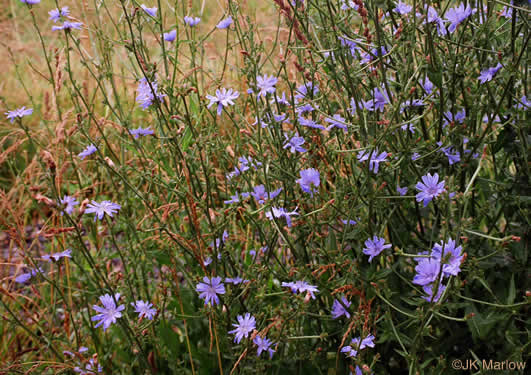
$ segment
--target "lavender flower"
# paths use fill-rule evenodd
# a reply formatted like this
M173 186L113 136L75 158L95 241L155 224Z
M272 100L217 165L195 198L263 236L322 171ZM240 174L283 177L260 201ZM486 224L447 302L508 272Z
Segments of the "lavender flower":
M214 277L210 279L207 276L203 277L203 282L198 283L196 287L196 291L200 293L199 297L204 299L206 306L209 302L212 305L219 304L220 301L217 294L225 294L225 288L223 283L220 277Z
M287 134L284 134L285 137L287 141L284 145L283 148L285 149L289 148L291 153L300 152L302 153L307 151L308 150L302 147L301 147L305 142L304 138L303 137L299 137L298 134L297 134L290 139L289 138Z
M448 29L451 34L456 30L457 26L461 23L472 14L473 10L469 5L465 8L464 4L462 2L459 6L452 8L448 9L446 13L446 21L450 22L450 25Z
M130 303L135 309L135 313L136 311L139 315L139 319L144 318L148 318L146 319L152 320L157 311L154 307L153 309L153 304L148 302L145 302L141 300L139 300L134 303Z
M439 283L437 291L437 295L435 297L433 296L435 284L424 285L423 290L427 295L428 296L422 296L422 298L429 302L433 302L438 303L442 295L446 288L446 286L441 283Z
M24 106L18 109L6 112L5 113L6 116L10 121L12 123L14 122L15 118L21 118L25 116L31 115L33 113L33 109L31 108L27 108Z
M78 366L74 367L74 369L73 370L81 375L95 375L96 373L100 373L104 372L102 366L98 364L94 358L90 358L88 363L85 365L85 369L83 369Z
M62 258L66 257L71 258L71 250L69 249L67 249L61 252L43 255L43 259L49 262L53 261L57 262Z
M232 17L230 16L226 18L219 22L216 26L219 29L225 29L229 27L233 22Z
M351 315L345 307L350 307L351 303L348 301L346 297L342 297L341 300L343 304L343 306L338 300L334 300L331 313L333 319L337 319L342 316L345 315L346 318L349 319Z
M395 12L396 12L402 15L404 15L410 13L413 7L412 6L402 2L403 1L399 0L397 5L395 9L394 8Z
M234 285L238 285L242 283L244 283L245 284L250 282L250 280L246 279L242 279L241 277L237 276L238 277L230 278L225 278L225 282L228 283L230 283Z
M460 266L464 257L461 253L462 253L462 247L460 246L456 247L456 243L453 239L449 239L447 243L435 244L432 251L432 256L442 261L443 265L443 272L446 277L451 275L456 276L460 271Z
M358 223L354 220L350 219L348 220L345 219L341 220L344 225L355 225Z
M291 289L292 293L303 293L308 292L313 300L315 297L314 293L319 292L318 288L315 286L311 285L304 281L297 281L295 282L282 282L281 286L284 287L288 287Z
M285 208L283 208L271 207L271 211L266 212L266 216L269 220L273 220L273 218L281 218L281 217L285 218L288 227L292 227L291 216L296 215L300 215L296 212L296 208L294 211L290 212L286 211Z
M50 15L49 19L53 21L55 23L59 21L61 17L67 17L69 14L69 8L70 7L66 6L59 9L53 9L48 12L49 16Z
M30 5L34 5L40 3L41 0L19 0L23 3L25 3Z
M298 122L303 126L313 128L324 130L325 130L325 127L322 125L317 123L311 119L307 119L303 117L298 117Z
M84 23L79 22L75 22L65 21L64 20L63 25L59 26L52 26L52 31L56 31L61 30L69 31L73 29L77 29L79 30L83 24Z
M252 331L256 328L256 322L254 317L250 313L246 313L245 316L239 315L237 316L238 324L232 324L235 328L234 330L227 332L230 334L235 334L234 342L239 344L242 338L247 338Z
M308 82L298 87L297 86L295 99L300 100L307 98L312 98L318 94L319 90L319 86L315 84L312 82Z
M118 301L120 297L120 293L116 293L114 299L109 293L99 297L99 298L104 308L93 304L93 309L100 314L91 317L91 321L100 321L95 325L95 329L96 328L103 324L104 331L109 328L112 323L115 323L118 318L122 317L121 311L125 309L125 305L116 306L115 300Z
M254 187L253 192L250 193L256 200L259 204L264 204L266 200L272 199L279 195L282 190L282 188L280 188L270 193L265 191L265 186L263 185L257 185L259 186Z
M433 258L420 258L419 262L415 269L416 273L413 280L413 283L419 285L424 286L432 283L436 280L439 273L440 265L439 259Z
M72 215L75 206L79 204L79 203L74 197L66 195L64 195L64 197L59 201L60 205L65 205L64 209L64 212L62 210L60 214L62 217L64 213L65 212L70 215Z
M158 8L156 7L149 8L143 4L142 3L140 7L146 12L144 13L146 13L152 17L156 17L157 11Z
M92 144L88 146L87 147L87 148L80 153L77 156L83 160L88 156L96 152L97 150L97 148Z
M289 106L291 102L287 101L285 92L283 92L281 96L276 95L274 99L271 100L271 104L274 104L276 99L277 102L279 103L277 104Z
M416 160L420 158L421 156L418 152L414 152L411 157L411 160L415 161Z
M177 36L177 30L174 29L167 33L164 33L163 36L164 40L168 42L174 42Z
M154 133L154 131L150 127L144 128L140 127L136 129L129 130L129 133L134 136L135 139L137 139L141 136L153 135Z
M378 255L384 250L391 247L393 245L389 244L385 244L385 239L374 236L373 239L369 239L365 241L365 248L363 249L363 253L370 256L369 259L369 263L371 262L374 257Z
M487 82L491 81L496 74L502 67L503 66L499 63L498 62L497 66L493 67L483 70L478 78L478 79L483 85L486 81Z
M449 146L441 149L442 152L447 156L449 163L449 165L453 165L453 164L458 162L461 160L459 151L455 150L453 146Z
M28 281L33 277L37 275L37 273L43 273L43 270L39 267L35 269L32 269L28 272L21 274L15 278L15 282L23 284L24 283Z
M378 153L378 149L376 149L373 154L369 163L369 170L374 172L372 173L377 174L379 169L379 163L386 161L388 154L387 152L383 152L379 154Z
M155 100L162 101L162 98L167 96L158 92L158 85L156 81L153 81L149 83L145 77L140 79L138 88L137 89L137 93L136 100L141 106L144 110L151 106Z
M93 200L88 204L85 213L95 213L94 221L98 220L102 220L105 214L111 217L119 210L122 209L120 205L107 200L103 201L100 203Z
M313 198L313 193L317 191L317 187L319 186L320 182L320 176L319 171L313 168L309 168L311 169L301 170L300 173L301 178L296 180L296 181L300 186L303 191L309 193ZM312 189L312 185L315 187Z
M431 6L430 6L427 11L427 15L426 19L423 23L435 23L436 25L437 31L439 35L446 35L447 33L446 26L445 28L445 23L442 18L438 15L437 11Z
M367 337L362 340L360 337L355 338L351 340L351 345L343 347L340 351L344 353L349 357L354 357L357 355L358 351L365 349L367 347L371 347L372 349L375 345L373 341L376 338L371 334L370 333Z
M232 89L232 88L228 90L225 88L215 90L217 91L215 96L210 95L206 95L206 98L210 100L210 102L206 108L210 108L213 104L217 103L217 116L221 115L223 107L226 107L230 105L234 105L233 99L234 100L239 97L239 92Z
M348 131L347 126L348 125L344 122L346 121L343 117L338 114L334 114L333 118L326 118L325 121L331 124L330 126L325 129L329 131L335 127L342 129L346 132Z
M372 93L373 99L367 101L363 101L363 105L366 110L371 111L375 111L379 110L380 112L384 112L384 106L390 103L389 98L383 89L381 90L378 88L374 88Z
M433 176L429 173L422 177L422 182L417 182L416 189L420 191L416 196L417 202L423 201L424 207L426 207L430 201L434 198L438 196L445 191L445 180L439 182L439 176L436 172Z
M193 27L197 25L201 20L199 17L195 17L185 16L184 19L185 24L186 24L191 27Z
M397 190L401 196L403 196L407 193L408 189L408 187L403 187L403 188L399 186L397 186Z
M271 359L275 350L271 349L272 343L270 340L265 337L263 338L258 335L254 338L253 343L258 346L257 350L257 354L258 358L261 354L261 353L266 351L269 352L270 359Z
M275 85L276 85L278 81L277 77L265 75L257 77L257 86L260 90L257 95L258 97L262 96L266 97L267 93L273 94L276 90Z
M430 95L432 92L434 88L434 86L433 84L428 77L425 77L425 78L423 81L419 82L421 86L428 95Z

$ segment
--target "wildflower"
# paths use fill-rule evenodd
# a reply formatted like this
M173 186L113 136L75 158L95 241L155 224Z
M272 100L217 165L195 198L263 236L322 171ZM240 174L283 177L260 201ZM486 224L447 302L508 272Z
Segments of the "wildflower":
M154 307L153 309L153 304L148 302L145 302L141 300L139 300L134 303L131 302L131 304L135 309L135 313L136 311L139 315L140 319L145 317L146 318L150 320L152 320L157 311Z
M421 86L428 95L430 95L432 92L434 88L434 86L433 84L428 77L425 77L425 78L423 81L419 82Z
M473 10L469 5L465 8L464 4L462 2L459 6L452 8L448 9L446 13L446 21L450 22L450 25L448 29L451 34L456 30L457 26L461 23L472 14Z
M298 87L297 86L295 99L300 100L304 99L309 97L312 98L319 92L319 86L310 81Z
M165 94L160 94L158 91L158 85L156 81L148 82L146 78L144 77L140 79L139 84L136 91L137 91L136 101L139 103L144 110L151 106L155 100L162 101L162 98L166 96Z
M439 283L437 291L437 295L435 297L433 296L434 290L434 284L425 285L422 290L428 295L426 296L422 296L422 298L429 302L435 302L435 303L439 301L442 295L446 288L446 286L441 283Z
M43 270L39 267L35 269L31 269L29 272L21 274L15 278L15 282L23 284L24 283L28 281L33 277L37 275L37 273L43 273Z
M228 200L226 200L225 199L224 204L228 204L239 203L239 196L237 192L236 193L236 194L231 196L230 198L232 199Z
M393 245L389 244L385 244L385 239L374 236L373 239L369 239L365 241L365 248L363 249L363 253L370 256L369 259L369 263L371 262L374 257L378 255L384 250L391 247Z
M418 152L414 152L411 157L411 160L415 161L416 160L420 158L421 156Z
M445 120L443 126L443 128L447 126L450 122L458 122L462 124L464 121L466 117L466 112L464 108L454 115L452 112L448 111L444 113Z
M521 101L517 104L517 108L520 109L526 109L526 110L531 108L531 100L528 100L526 96L524 94L520 100Z
M403 103L402 104L400 108L400 113L403 113L405 110L410 108L411 107L421 107L426 105L423 101L422 99L414 99L410 100L407 100Z
M233 22L232 17L230 16L226 18L219 22L216 26L219 29L225 29L229 27Z
M331 124L330 126L325 129L329 131L335 127L339 128L344 130L344 132L347 132L347 124L344 122L346 121L343 117L338 114L334 114L333 118L326 118L325 121Z
M266 212L266 216L269 220L273 220L273 218L281 218L281 217L285 218L288 227L292 227L291 216L296 215L300 215L296 212L296 208L295 210L291 212L287 212L284 208L271 207L271 211Z
M278 81L277 77L265 75L257 77L257 86L260 90L257 96L259 97L263 95L265 97L268 93L273 94L276 90L275 86Z
M122 316L121 312L125 309L125 305L116 306L115 300L118 301L120 297L120 293L116 293L114 298L108 294L98 297L103 305L103 308L94 304L92 308L100 314L91 317L91 321L100 321L95 325L95 329L96 328L103 324L104 331L109 328L112 323L116 323L116 320Z
M413 135L415 132L415 127L411 124L405 124L401 126L401 129L404 131L410 131Z
M198 283L196 287L196 291L200 293L199 297L205 300L205 305L209 303L209 302L213 305L221 303L218 297L218 294L225 294L225 288L222 282L220 277L214 277L210 279L207 276L203 277L203 282Z
M136 129L129 130L129 133L134 136L135 139L138 139L140 135L141 136L153 135L154 133L154 131L150 127L144 128L140 127Z
M230 105L234 105L233 99L234 100L239 97L239 92L232 89L232 88L228 90L224 88L216 90L216 96L208 95L205 97L211 101L206 108L210 108L213 104L217 103L217 116L221 115L223 107L226 107Z
M493 67L483 70L478 78L479 81L483 84L483 83L491 81L496 74L502 67L503 66L499 63L498 62L497 66Z
M314 293L319 292L318 288L315 286L311 285L304 281L297 281L295 282L282 282L281 286L284 287L288 287L291 289L292 293L303 293L308 292L313 300L315 297Z
M266 337L262 338L262 337L258 335L253 339L253 343L258 346L257 350L257 354L258 358L261 354L261 353L265 351L269 352L270 358L271 359L275 350L271 349L272 342L268 339Z
M291 104L287 101L285 92L283 92L281 96L276 95L274 99L271 100L271 104L274 104L276 99L276 102L278 102L278 104L289 106Z
M88 146L87 147L87 148L80 153L79 152L78 157L84 160L84 158L96 152L97 150L97 148L92 144Z
M234 285L238 285L242 283L244 283L245 284L250 282L250 280L246 279L242 279L242 278L238 276L234 278L225 278L225 282L228 283L230 283Z
M427 11L427 15L426 19L423 23L435 23L436 25L437 31L439 35L446 35L447 33L446 26L445 28L445 23L442 18L438 15L437 11L431 6L430 6Z
M25 3L30 5L34 5L40 3L41 0L19 0L23 3Z
M386 93L378 88L374 88L372 93L373 99L372 99L368 101L363 101L363 105L366 110L370 111L374 111L378 110L381 112L385 111L383 110L385 105L390 103L389 99Z
M297 106L295 110L296 112L299 116L313 112L316 109L309 103L305 103L305 104L298 106Z
M270 193L265 191L265 186L263 185L259 185L255 187L254 186L253 192L250 193L256 200L259 204L264 204L268 199L272 199L279 195L282 190L282 188L280 188Z
M387 152L383 152L379 154L378 153L378 149L376 149L373 154L373 155L370 160L369 165L369 170L376 174L378 173L379 165L379 163L386 161L388 154Z
M48 12L49 16L50 15L49 19L53 21L55 23L59 21L61 17L67 17L69 14L69 8L70 7L66 6L59 9L53 9Z
M67 249L61 252L51 254L47 254L42 257L45 260L49 262L53 261L57 262L62 258L66 257L71 258L71 250L69 249Z
M395 9L394 8L395 12L396 12L402 15L404 15L410 13L413 7L412 6L402 2L403 1L399 0L397 5Z
M325 128L323 125L319 124L314 121L310 119L307 119L303 117L298 117L298 122L303 126L313 128L324 130Z
M256 328L256 322L254 317L250 313L246 313L245 316L239 315L237 316L238 324L232 324L235 328L234 330L227 332L230 334L235 334L234 342L239 344L242 338L247 338L252 331Z
M228 238L229 236L228 232L225 230L224 230L221 238L216 238L215 241L210 243L209 246L210 247L220 248L222 244L224 244ZM218 257L219 259L219 256Z
M351 357L355 357L357 355L358 351L365 349L367 347L371 347L372 349L375 345L373 341L375 339L374 335L370 334L367 337L362 340L360 336L351 340L351 345L343 347L340 352L347 353L347 356Z
M424 286L430 284L436 280L438 275L439 275L440 263L439 259L433 258L420 258L418 265L415 267L416 275L414 276L413 283L415 284Z
M74 369L73 370L81 375L95 375L96 371L97 373L101 373L104 371L103 370L102 366L98 364L94 358L90 358L84 369L82 369L78 366L74 367Z
M449 166L460 161L460 155L459 151L455 150L453 146L449 146L441 149L441 150L447 157L449 162Z
M24 106L18 109L6 112L5 113L6 117L11 121L9 122L13 123L16 117L21 118L25 116L31 115L33 113L33 109L31 108L27 108Z
M358 10L359 8L360 7L351 0L347 0L349 1L343 1L341 6L341 10L350 10L348 9Z
M152 17L156 17L157 11L158 8L156 7L149 8L143 4L141 4L141 7L145 12L146 13Z
M344 220L346 219L342 220L342 223L345 225L355 225L358 223L354 220Z
M201 20L199 17L195 17L185 16L184 19L184 21L188 26L193 27L197 25Z
M361 62L363 64L368 64L375 60L375 59L380 58L387 54L388 52L385 46L383 46L379 48L374 48L369 51L371 52L362 52L361 57L362 57Z
M417 202L423 201L424 207L426 207L431 200L439 195L445 191L445 181L443 180L439 183L439 176L436 172L433 176L429 173L422 177L422 182L417 182L416 189L420 191L416 196Z
M345 315L347 319L351 316L347 309L346 308L350 307L351 303L348 301L346 297L342 297L341 300L343 304L341 304L338 300L334 300L334 302L332 308L332 312L331 312L333 319L337 319L343 315Z
M65 205L64 210L64 212L62 210L60 214L62 217L64 213L65 212L70 215L72 215L75 206L79 204L79 203L74 197L66 195L64 195L64 197L58 202L62 205Z
M460 271L460 266L464 256L460 254L462 253L462 246L456 247L456 243L453 239L449 239L447 243L435 244L432 251L432 256L436 258L441 260L443 264L443 271L445 276L449 276L451 275L456 276Z
M64 30L69 31L73 29L77 29L79 30L83 24L84 23L79 22L75 22L65 21L64 20L63 25L59 26L52 26L52 31Z
M295 153L297 151L302 153L307 151L308 150L302 147L301 147L305 142L304 138L303 137L299 137L298 134L297 134L290 139L289 138L285 133L284 135L287 141L284 145L283 148L285 149L289 148L291 153Z
M120 205L107 200L103 201L100 203L93 200L88 204L85 213L95 213L94 221L98 220L96 219L102 220L105 214L111 217L119 210L122 209Z
M404 187L402 188L399 186L397 186L397 190L401 196L403 196L407 193L408 189L408 187Z
M177 34L177 30L174 29L167 33L164 33L163 36L164 40L168 42L173 42L176 38Z
M501 11L499 16L509 19L513 18L512 17L513 10L512 6L504 6ZM513 1L511 0L509 4L513 5Z
M301 170L300 173L301 178L295 181L301 186L301 189L305 192L310 193L311 196L313 196L313 193L317 191L317 187L319 186L320 182L320 176L319 171L313 168L309 168L311 169ZM311 185L315 185L313 190Z

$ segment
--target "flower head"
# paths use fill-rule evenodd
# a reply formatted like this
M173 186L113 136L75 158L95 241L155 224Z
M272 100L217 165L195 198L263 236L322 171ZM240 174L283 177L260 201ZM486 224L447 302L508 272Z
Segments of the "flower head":
M329 131L335 127L342 129L346 132L348 131L346 121L343 117L338 114L336 114L331 118L326 118L325 121L332 125L326 128L327 131Z
M399 0L397 5L395 9L394 8L395 12L396 12L402 15L404 15L410 13L413 7L412 6L402 2L403 1Z
M266 351L269 352L270 358L271 359L275 350L271 349L272 343L270 340L265 337L263 338L258 335L254 338L253 343L258 346L257 351L257 356L260 356L262 352Z
M423 287L423 291L427 294L426 296L422 296L422 298L429 302L433 302L438 303L442 295L446 288L446 286L441 283L439 283L436 296L433 296L435 285L433 284L426 285Z
M78 157L83 160L84 160L84 158L96 152L97 150L97 148L92 144L88 146L82 152L78 154Z
M317 188L320 184L320 172L313 168L310 168L305 170L301 170L300 173L301 178L295 181L301 186L301 189L305 192L310 193L311 196L313 196L313 193L317 191ZM315 187L312 189L312 185Z
M483 84L483 83L491 81L493 78L502 67L503 66L499 63L498 62L497 66L489 68L483 70L478 78L479 81Z
M265 97L268 93L273 94L276 90L275 86L278 82L278 78L265 74L265 75L257 77L257 86L260 90L257 95L258 97L263 96Z
M233 99L234 100L239 97L239 91L234 91L231 87L228 91L226 88L222 88L221 90L217 88L215 96L209 95L205 97L211 101L206 108L210 108L213 104L217 103L217 116L221 115L223 107L226 107L230 105L234 105Z
M154 133L154 131L150 127L144 128L140 127L136 129L129 130L129 133L134 136L135 139L137 139L141 136L153 135Z
M210 302L212 306L213 305L221 303L218 297L218 294L225 294L225 288L223 283L220 277L214 277L209 279L206 275L203 279L203 282L199 282L196 286L196 291L200 293L199 297L205 300L205 305Z
M313 83L314 82L308 82L298 87L297 86L295 99L300 100L304 99L305 98L312 98L317 95L319 91L319 87L318 85Z
M174 29L167 33L164 33L163 36L164 40L168 42L172 42L176 39L177 35L177 30Z
M454 7L447 10L446 15L446 21L450 22L450 25L448 29L451 34L456 30L457 26L461 23L473 13L472 9L469 5L465 8L464 4L462 3L458 6Z
M341 299L342 305L338 300L334 300L331 313L333 319L337 319L342 316L343 316L344 314L347 319L351 316L347 309L346 308L350 307L351 303L348 301L346 297L342 297Z
M103 324L104 331L109 328L112 323L116 323L116 320L122 316L121 312L125 309L125 305L116 306L115 300L118 301L120 297L120 293L116 293L114 299L111 295L107 294L99 297L101 304L102 302L103 308L97 305L93 305L93 309L100 314L91 317L91 321L100 321L95 325L95 329L96 328Z
M62 217L65 211L68 215L72 215L75 206L79 204L75 197L64 195L64 197L59 201L60 205L64 205L65 206L63 210L60 214Z
M162 98L167 96L158 92L158 85L156 81L148 82L146 78L142 77L139 82L137 89L137 93L136 100L141 106L144 110L151 106L155 100L162 101Z
M284 145L283 148L285 149L289 148L291 153L300 152L305 152L308 150L302 147L302 146L305 142L304 138L299 136L297 134L290 139L285 133L284 135L287 141Z
M31 115L33 113L33 109L31 108L27 108L24 106L15 110L9 111L5 113L6 116L10 121L12 123L14 122L15 118L21 118L25 116Z
M105 214L111 217L119 210L122 209L120 205L107 200L101 202L97 202L93 200L92 202L88 204L85 213L95 213L94 221L98 220L102 220Z
M296 212L296 208L294 211L290 212L286 211L286 209L284 208L271 207L271 211L266 212L266 216L269 220L273 220L273 218L282 218L280 217L284 217L289 228L292 224L291 220L291 216L296 215L300 215Z
M144 317L150 320L152 320L157 311L154 307L153 309L153 304L148 302L145 302L141 300L139 300L134 303L130 303L135 308L135 312L139 313L139 318L144 318Z
M57 26L52 26L52 31L64 30L69 31L73 29L77 29L79 30L83 24L84 23L78 22L63 21L63 25Z
M250 313L246 313L245 316L239 315L237 316L238 324L232 324L235 328L234 330L227 332L230 334L235 334L234 342L239 344L242 338L247 338L249 334L256 328L256 322L254 317Z
M370 256L369 259L369 263L371 262L374 257L378 255L384 250L391 247L393 245L389 244L385 244L385 239L374 236L373 239L369 239L365 241L365 248L363 249L363 253Z
M152 17L156 17L157 11L158 8L156 7L149 8L143 4L142 3L140 7L146 12L144 13L146 13Z
M23 3L27 3L26 4L32 5L40 3L41 0L19 0Z
M233 22L232 17L230 16L226 18L219 22L216 26L219 29L225 29L229 27Z
M69 8L70 7L66 6L59 9L53 9L48 12L49 16L50 15L49 19L53 21L55 23L59 21L61 17L67 17L69 14Z
M415 284L424 286L430 284L436 280L439 273L440 267L440 263L439 259L431 258L420 258L419 262L415 269L417 273L414 277L413 282Z
M452 239L449 239L447 243L442 242L434 245L432 252L432 256L441 260L443 264L443 271L445 276L449 276L451 275L456 276L460 271L460 266L464 257L461 253L462 253L462 246L456 246L456 242Z
M188 26L193 27L197 25L201 20L201 18L197 17L184 16L184 21Z
M42 257L45 260L49 262L53 261L57 262L62 258L66 257L71 258L71 250L69 249L67 249L61 252L51 254L47 254Z
M253 192L250 193L256 200L259 204L264 204L266 200L272 199L279 195L282 190L282 188L277 189L270 193L265 190L265 186L263 185L259 185L255 187L254 186Z
M439 182L439 177L437 173L433 175L429 174L422 176L422 182L417 182L416 189L420 191L416 196L417 202L423 202L425 208L430 201L434 198L438 196L445 191L445 180Z

